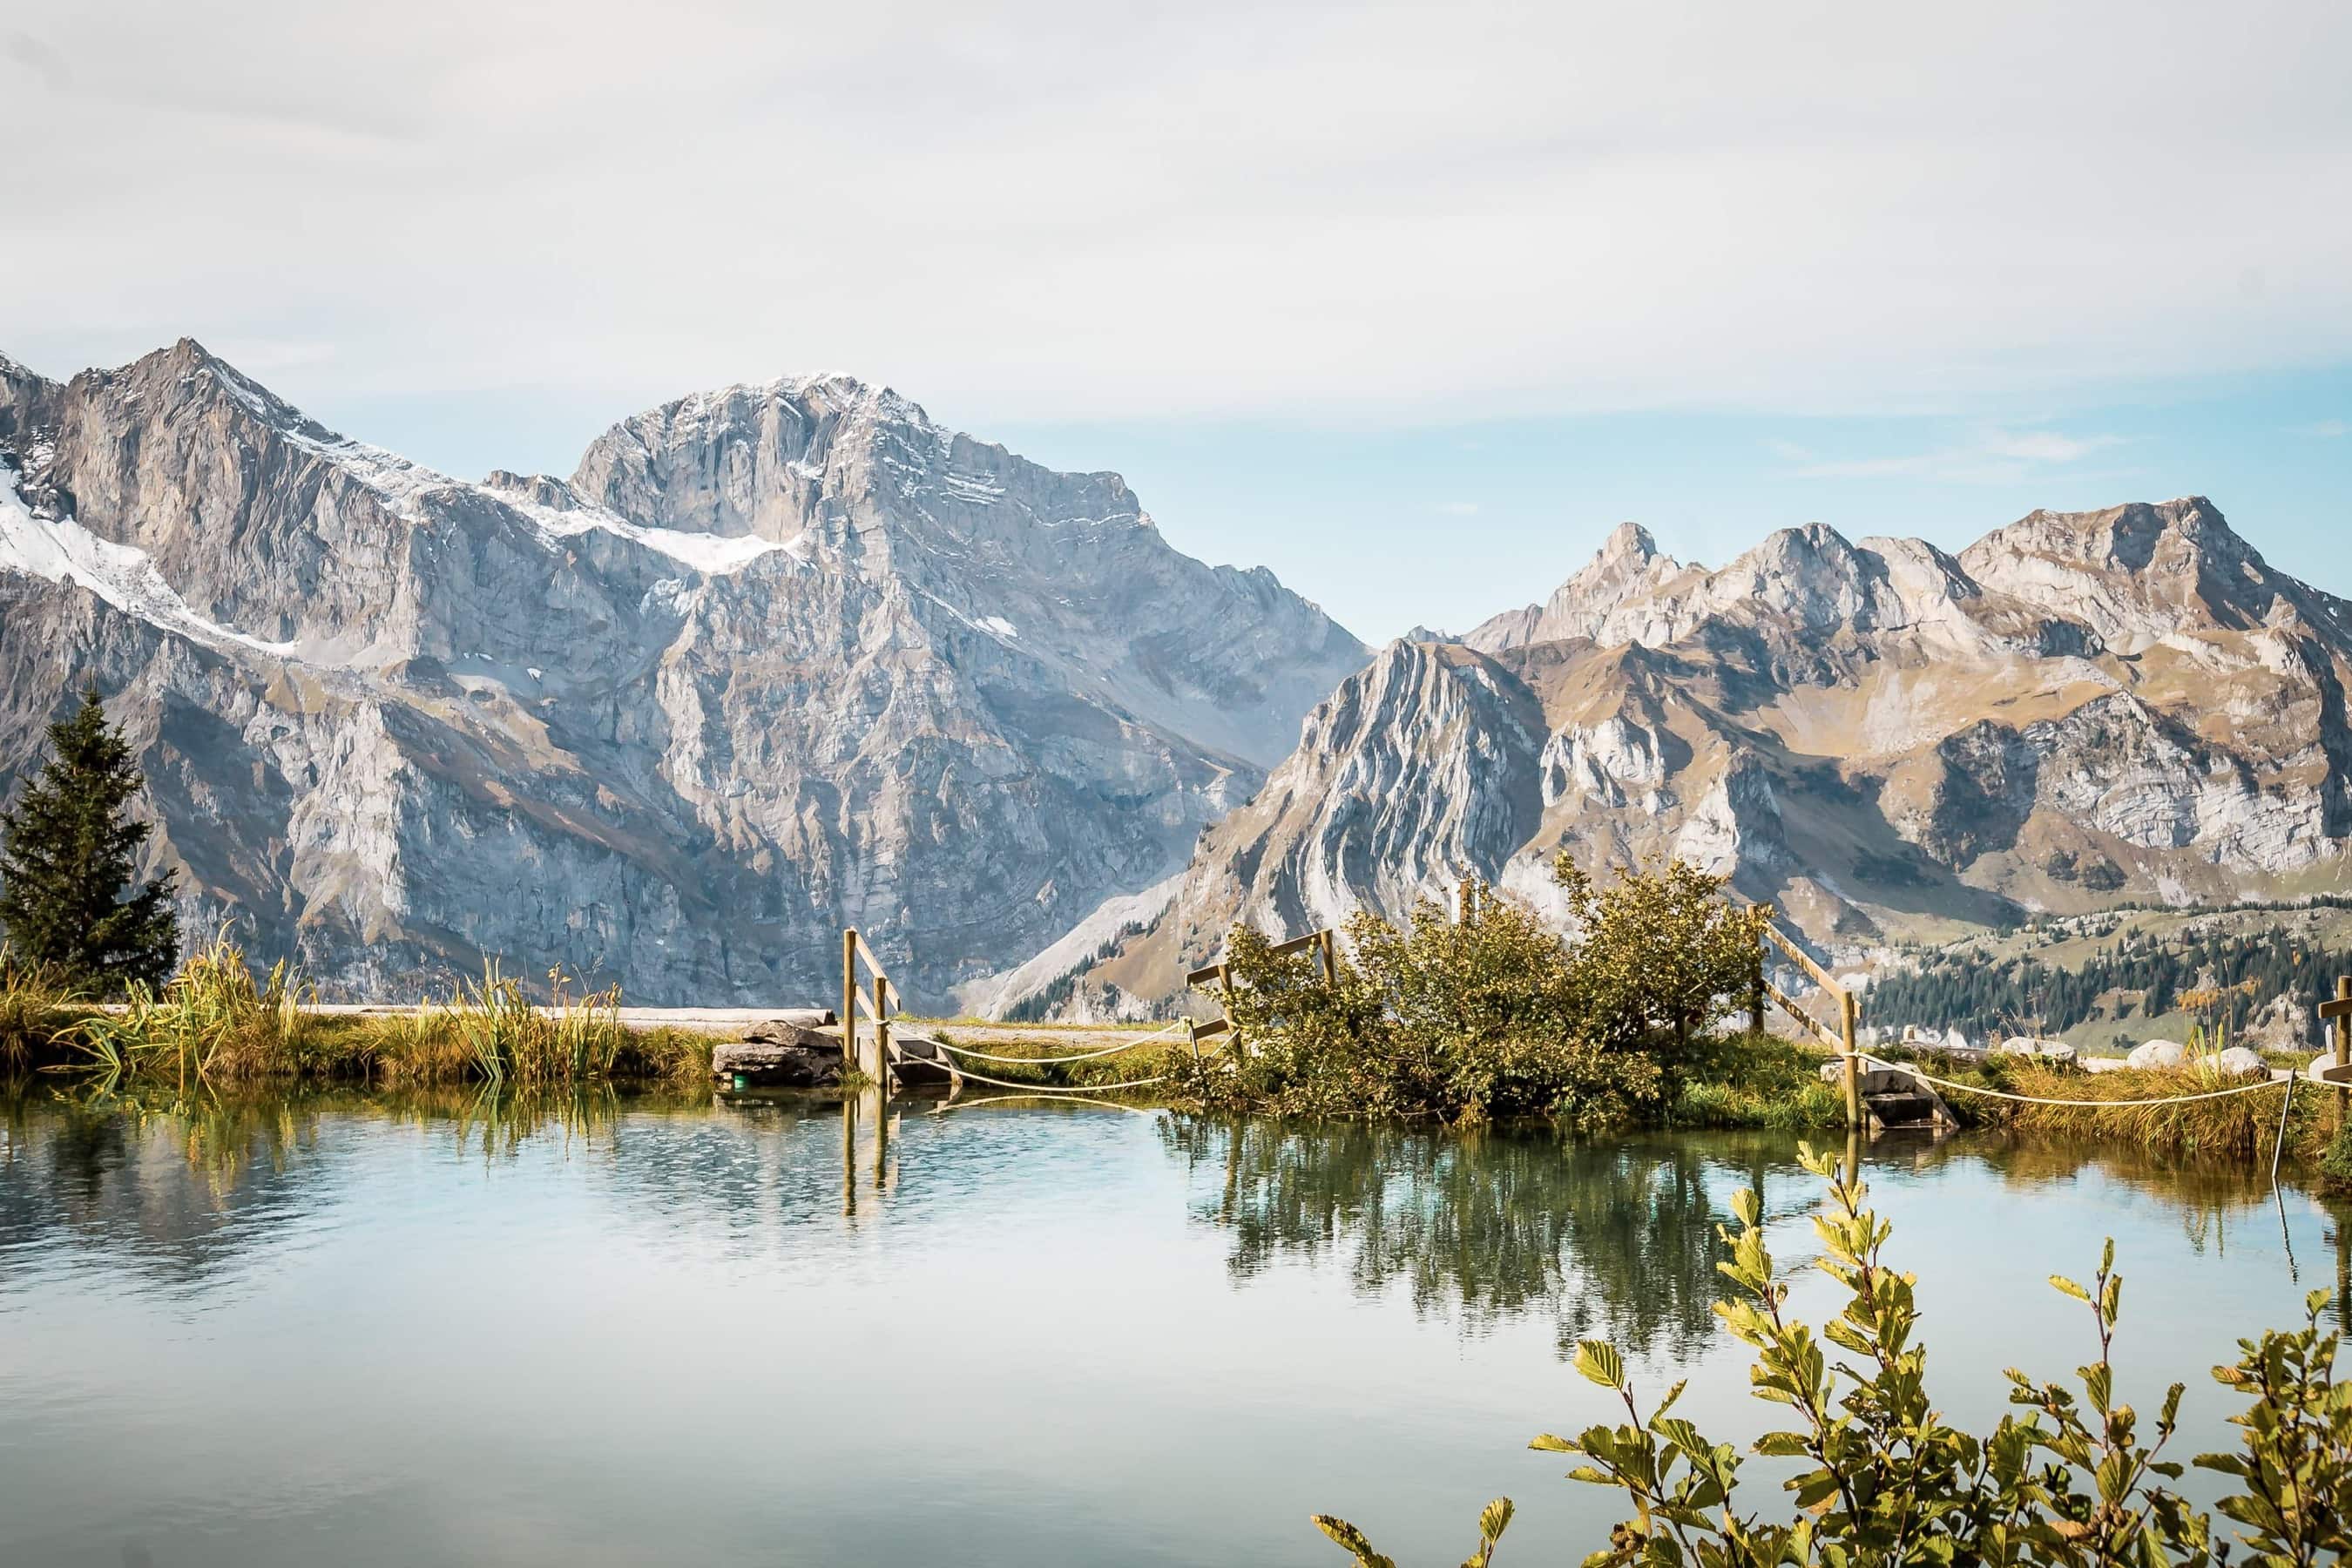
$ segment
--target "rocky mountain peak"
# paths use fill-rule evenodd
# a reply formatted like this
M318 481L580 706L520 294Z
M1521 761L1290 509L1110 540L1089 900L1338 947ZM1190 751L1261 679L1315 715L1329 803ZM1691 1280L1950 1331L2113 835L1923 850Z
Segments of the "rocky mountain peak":
M2315 625L2341 626L2341 603L2272 569L2210 500L2195 495L2156 503L2136 502L2082 513L2038 510L1982 538L1958 558L1969 574L1983 587L2082 621L2119 650L2136 651L2178 635L2257 626L2268 621L2282 596Z
M1619 562L1630 558L1645 563L1659 554L1654 539L1649 531L1637 522L1628 521L1620 523L1610 533L1596 555L1596 563Z
M19 757L81 679L97 677L139 739L161 827L153 852L183 873L194 927L236 917L257 952L298 953L332 990L411 994L424 974L476 972L491 953L615 981L646 1001L803 1000L825 994L842 923L858 924L912 994L943 1003L957 984L1021 961L1159 879L1297 737L1301 718L1365 658L1363 646L1264 570L1209 566L1168 546L1117 475L1061 474L940 426L890 389L833 374L691 395L618 423L591 447L571 481L499 469L472 485L331 432L190 339L60 384L12 375L0 387L0 753Z

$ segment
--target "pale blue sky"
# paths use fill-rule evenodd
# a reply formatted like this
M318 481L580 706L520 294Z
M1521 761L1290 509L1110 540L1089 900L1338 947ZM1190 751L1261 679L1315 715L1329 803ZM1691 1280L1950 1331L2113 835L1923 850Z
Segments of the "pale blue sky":
M462 474L496 465L566 470L588 437L623 414L695 389L826 368L891 384L950 422L1054 464L1126 472L1177 544L1213 559L1267 563L1371 639L1423 621L1456 627L1549 590L1616 520L1638 517L1675 551L1719 562L1772 526L1809 520L1960 542L2032 507L2209 492L2269 555L2342 592L2349 588L2346 421L2352 421L2352 7L2336 0L1986 0L1960 8L1833 0L1631 6L1582 0L1212 0L1150 8L1074 1L571 0L555 27L539 0L410 0L397 13L299 0L19 0L0 22L0 352L57 375L194 335L334 425Z
M1172 544L1211 561L1267 565L1370 642L1420 623L1459 633L1496 611L1544 597L1622 520L1643 522L1669 553L1719 565L1773 529L1819 520L1856 539L1876 533L1921 535L1952 551L2039 506L2074 510L2204 493L2274 564L2352 598L2352 364L2334 368L2085 388L2070 397L1986 397L1979 412L1860 416L1694 409L1437 422L1307 422L1263 416L977 421L935 403L929 412L1054 467L1124 473ZM318 412L370 438L469 477L500 465L565 473L623 395L576 408L577 393L324 401Z

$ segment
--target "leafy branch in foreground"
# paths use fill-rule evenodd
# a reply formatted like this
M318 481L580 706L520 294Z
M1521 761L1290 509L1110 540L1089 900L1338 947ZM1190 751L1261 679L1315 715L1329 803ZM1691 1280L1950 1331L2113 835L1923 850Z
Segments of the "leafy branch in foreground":
M1805 1149L1804 1163L1828 1184L1828 1203L1812 1222L1824 1251L1817 1265L1847 1292L1843 1310L1816 1331L1785 1314L1789 1290L1765 1245L1758 1194L1745 1190L1733 1199L1739 1229L1721 1231L1733 1257L1719 1267L1739 1289L1715 1309L1727 1331L1757 1352L1750 1377L1756 1397L1788 1408L1790 1424L1757 1440L1754 1455L1799 1462L1785 1487L1795 1505L1793 1519L1771 1521L1736 1507L1742 1457L1671 1413L1685 1384L1677 1383L1645 1416L1618 1350L1602 1341L1580 1342L1573 1363L1581 1375L1615 1394L1626 1420L1589 1426L1574 1437L1539 1436L1531 1447L1578 1457L1570 1479L1623 1490L1633 1509L1585 1568L1763 1568L1913 1563L2199 1564L2231 1561L2232 1544L2213 1542L2210 1519L2171 1489L2184 1468L2161 1456L2176 1436L2182 1384L2168 1389L2146 1441L2137 1411L2116 1399L2110 1354L2123 1290L2110 1239L2088 1287L2053 1274L2053 1286L2089 1308L2099 1347L2096 1360L2076 1370L2080 1391L2009 1371L2011 1413L1982 1439L1946 1425L1927 1400L1915 1278L1884 1261L1892 1225L1867 1206L1867 1187L1832 1155ZM2333 1384L2335 1335L2320 1329L2325 1290L2308 1296L2304 1328L2241 1342L2241 1361L2212 1374L2252 1401L2232 1422L2244 1434L2240 1453L2198 1456L2197 1467L2233 1478L2244 1489L2221 1500L2220 1512L2243 1525L2244 1561L2301 1568L2352 1549L2352 1386ZM1390 1563L1352 1524L1318 1515L1314 1522L1365 1565ZM1511 1508L1501 1499L1483 1514L1477 1568L1486 1568Z

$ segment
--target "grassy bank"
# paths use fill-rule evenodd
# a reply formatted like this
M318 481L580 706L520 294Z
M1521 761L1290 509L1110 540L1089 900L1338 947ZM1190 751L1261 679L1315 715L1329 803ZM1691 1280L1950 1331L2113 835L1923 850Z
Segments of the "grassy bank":
M78 1069L119 1082L220 1083L278 1077L407 1087L488 1081L525 1089L590 1081L701 1079L709 1073L710 1041L685 1030L633 1030L620 1022L616 992L573 995L555 975L553 1005L544 1010L531 1004L519 984L491 966L482 978L402 1016L320 1015L307 1005L316 993L285 964L257 977L236 946L224 941L193 957L159 994L135 990L126 1005L99 1008L35 971L0 973L0 1070Z

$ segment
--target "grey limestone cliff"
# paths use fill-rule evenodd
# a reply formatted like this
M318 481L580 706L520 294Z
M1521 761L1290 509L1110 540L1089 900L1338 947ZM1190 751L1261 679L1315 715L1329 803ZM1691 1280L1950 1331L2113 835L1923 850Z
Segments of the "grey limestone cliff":
M1203 826L1249 794L1296 739L1300 717L1366 657L1352 637L1265 573L1207 566L1171 548L1117 475L1062 475L941 426L897 395L843 377L798 378L686 398L620 423L593 444L570 479L500 473L467 484L329 431L189 341L128 365L54 383L0 360L0 756L22 763L79 682L94 678L130 729L150 778L156 860L181 868L197 928L234 922L261 955L297 954L331 994L400 995L499 959L528 975L555 965L649 1003L814 1000L836 984L839 926L859 924L916 1002L943 1005L964 982L1017 964L1103 905L1168 877Z

